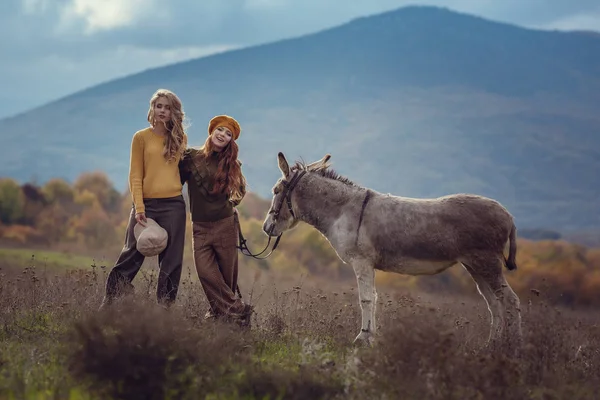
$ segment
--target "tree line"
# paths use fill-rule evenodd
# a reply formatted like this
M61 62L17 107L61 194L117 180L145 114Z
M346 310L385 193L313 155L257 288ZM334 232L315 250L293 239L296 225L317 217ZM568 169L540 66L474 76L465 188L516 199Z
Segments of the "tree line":
M63 242L77 243L86 248L100 248L114 243L116 229L122 224L124 207L127 201L126 196L118 192L104 173L100 172L83 173L71 184L60 178L52 179L40 186L30 182L21 184L10 178L0 178L0 224L4 241L26 244L41 244L50 246Z

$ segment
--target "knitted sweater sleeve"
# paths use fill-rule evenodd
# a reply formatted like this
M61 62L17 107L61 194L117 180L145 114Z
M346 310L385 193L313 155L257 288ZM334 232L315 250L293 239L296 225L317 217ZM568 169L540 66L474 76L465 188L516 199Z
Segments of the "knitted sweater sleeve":
M190 150L189 148L185 150L181 159L179 162L179 168L180 178L182 185L187 182L190 178L191 172L190 168L191 154L191 148Z
M240 193L241 197L240 199L235 201L233 200L230 201L232 202L234 207L237 207L241 202L245 196L247 190L245 182L244 181L246 180L243 180L239 188ZM242 164L239 160L237 161L241 169Z
M145 212L145 208L143 200L143 189L144 167L144 147L143 138L138 134L134 134L131 145L129 180L129 185L132 198L135 207L136 213L140 213Z

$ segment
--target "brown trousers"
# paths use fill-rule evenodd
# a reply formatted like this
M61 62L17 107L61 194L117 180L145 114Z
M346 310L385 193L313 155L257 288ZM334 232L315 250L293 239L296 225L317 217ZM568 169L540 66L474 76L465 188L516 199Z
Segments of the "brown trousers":
M244 310L244 304L240 298L235 296L238 279L238 258L237 247L238 231L234 219L235 215L213 222L193 222L193 253L196 270L211 309L212 314L217 316L224 315L236 316L242 314Z
M159 303L171 304L176 300L182 269L183 255L185 240L186 210L183 195L170 198L152 199L144 199L146 217L153 219L167 231L168 235L167 247L158 256L160 270L157 285L156 297ZM136 248L137 243L134 234L134 227L137 223L135 219L135 209L132 207L126 232L124 246L116 262L107 279L104 303L109 303L124 292L130 292L134 289L131 282L140 270L145 258Z

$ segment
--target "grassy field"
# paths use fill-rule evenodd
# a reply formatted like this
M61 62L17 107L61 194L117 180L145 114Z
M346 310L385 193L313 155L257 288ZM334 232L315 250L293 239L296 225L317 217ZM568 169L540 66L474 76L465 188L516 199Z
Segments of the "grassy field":
M168 311L154 304L155 269L147 265L134 281L136 293L112 309L98 312L107 270L88 267L90 260L73 256L67 261L52 253L34 253L36 260L66 267L63 273L27 266L29 251L0 251L4 261L0 273L0 399L403 399L564 399L593 399L600 384L600 313L558 309L547 305L543 296L522 297L525 344L520 359L487 352L483 346L488 333L488 314L481 297L467 295L437 296L404 289L380 288L378 304L379 339L373 348L355 347L351 344L359 329L360 313L355 285L317 282L301 276L281 277L248 269L240 271L243 299L257 305L251 329L242 331L237 325L203 319L208 306L196 277L189 271L184 275L177 304Z
M63 252L47 250L26 249L18 248L0 248L0 266L25 267L35 266L41 269L45 268L62 270L69 269L84 269L98 262L90 257Z

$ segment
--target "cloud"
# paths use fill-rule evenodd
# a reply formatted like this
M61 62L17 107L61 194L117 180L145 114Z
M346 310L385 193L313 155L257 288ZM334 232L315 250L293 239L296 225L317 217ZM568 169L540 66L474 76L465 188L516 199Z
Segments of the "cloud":
M600 3L596 0L582 0L572 1L550 0L506 0L494 2L493 7L490 3L489 8L485 7L480 11L489 15L489 17L496 18L533 28L544 29L573 29L578 30L584 28L577 23L582 23L589 26L589 21L583 19L579 20L579 16L590 15L600 15ZM568 20L572 20L572 24L564 24ZM595 29L600 31L600 26L596 25Z
M46 11L50 5L50 0L23 0L23 9L26 14L42 13Z
M144 16L140 11L145 7L154 7L153 3L146 0L72 0L72 3L65 6L62 12L61 24L67 24L74 19L82 19L85 23L84 34L92 34L98 31L116 28L131 25L135 19ZM44 0L26 0L30 2L39 2Z
M284 0L246 0L244 3L244 8L249 9L260 9L278 7L282 7L286 6L288 2Z
M82 59L77 59L55 55L50 55L40 59L34 64L18 66L14 64L4 68L3 77L5 81L4 89L0 95L0 103L4 104L3 111L9 110L6 115L10 115L20 110L51 101L74 92L114 78L131 74L146 69L174 63L194 58L229 50L237 47L232 45L223 45L200 47L177 47L165 49L140 48L128 45L123 45L116 48L99 52ZM37 101L31 105L30 97L33 88L35 88ZM24 76L28 76L27 80L20 79Z
M600 32L600 12L593 14L581 14L573 15L558 19L548 24L544 24L537 26L541 29L575 30L587 30Z

